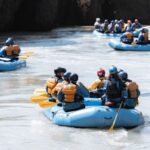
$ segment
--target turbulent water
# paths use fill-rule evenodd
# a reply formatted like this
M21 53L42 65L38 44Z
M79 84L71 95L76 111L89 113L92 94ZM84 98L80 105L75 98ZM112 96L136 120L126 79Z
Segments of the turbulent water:
M72 28L60 28L50 32L34 33L19 33L1 34L0 38L1 45L7 36L14 36L16 43L20 44L22 51L30 50L35 53L29 57L27 61L27 67L19 70L8 72L0 72L1 85L0 94L0 150L25 150L29 149L40 150L75 150L79 149L81 150L90 149L97 150L101 149L112 150L129 150L127 149L138 150L144 149L146 150L150 149L150 144L149 140L150 136L150 111L149 107L150 103L150 52L120 52L114 50L108 46L108 41L111 39L107 37L97 36L93 35L89 27L76 27ZM145 118L145 124L132 130L118 129L111 133L106 130L96 129L86 129L63 127L52 124L43 114L41 109L38 105L30 103L30 97L35 89L40 88L44 88L46 79L52 75L55 68L59 66L66 67L68 71L74 72L79 74L79 80L86 85L88 85L97 78L96 74L96 70L101 67L105 68L107 71L111 65L115 65L119 68L123 69L128 72L129 78L135 80L139 85L141 91L140 104L137 109L141 111Z

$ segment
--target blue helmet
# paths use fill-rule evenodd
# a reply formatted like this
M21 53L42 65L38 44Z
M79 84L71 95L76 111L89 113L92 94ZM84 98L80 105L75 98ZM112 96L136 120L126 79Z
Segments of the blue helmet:
M117 67L113 66L111 66L109 70L110 75L111 74L115 74L118 73Z
M64 77L63 75L64 80L69 81L70 75L71 77L71 72L68 72L64 73Z
M14 44L14 42L13 38L9 37L5 42L6 45L9 46Z
M123 80L127 80L128 78L128 74L126 72L122 71L120 72L118 73L120 74L118 74L121 79Z

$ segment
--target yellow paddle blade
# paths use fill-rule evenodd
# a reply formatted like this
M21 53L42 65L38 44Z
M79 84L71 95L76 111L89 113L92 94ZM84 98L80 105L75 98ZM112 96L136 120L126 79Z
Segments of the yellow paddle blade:
M21 55L17 57L22 60L25 60L29 57L25 55Z
M27 51L22 54L30 55L34 53L33 51Z
M31 96L31 102L33 103L37 103L50 99L48 97L44 96Z
M35 95L44 95L42 96L46 95L47 97L47 91L46 93L45 89L36 89L34 92Z
M43 108L49 108L55 105L57 103L55 102L48 102L42 101L44 102L39 102L40 107Z

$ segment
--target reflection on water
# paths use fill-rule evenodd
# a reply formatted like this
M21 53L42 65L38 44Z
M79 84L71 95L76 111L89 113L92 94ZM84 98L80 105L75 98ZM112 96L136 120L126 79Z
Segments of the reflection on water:
M99 37L92 34L90 27L75 27L73 28L62 28L56 29L50 32L28 33L10 33L9 36L13 36L20 45L21 45L22 51L29 50L33 51L34 53L28 60L27 67L19 70L8 72L0 72L1 83L0 96L0 149L4 150L13 149L17 150L35 149L39 150L44 149L46 150L51 149L56 150L61 149L66 150L73 149L93 149L97 150L102 149L118 150L123 149L129 149L129 147L133 149L149 149L149 136L150 126L149 128L150 121L149 117L150 113L149 109L150 101L149 102L150 94L150 85L149 87L150 73L150 60L149 58L150 52L123 52L115 51L108 46L109 38L100 36ZM61 66L66 67L68 71L79 73L79 80L88 85L97 78L96 74L96 70L101 67L108 69L111 65L115 65L119 68L126 70L129 74L129 78L130 78L138 82L141 91L140 104L137 108L141 110L145 116L146 122L143 126L130 130L120 129L116 130L112 133L108 133L107 130L93 129L85 129L61 127L52 124L42 113L41 109L36 105L30 103L29 99L35 88L45 88L45 80L52 75L54 68ZM1 44L8 35L2 34L0 42Z

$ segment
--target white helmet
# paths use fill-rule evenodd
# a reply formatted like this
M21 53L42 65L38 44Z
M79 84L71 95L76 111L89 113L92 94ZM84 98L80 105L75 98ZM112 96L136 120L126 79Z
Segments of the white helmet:
M97 23L99 20L100 22L100 18L96 18Z

